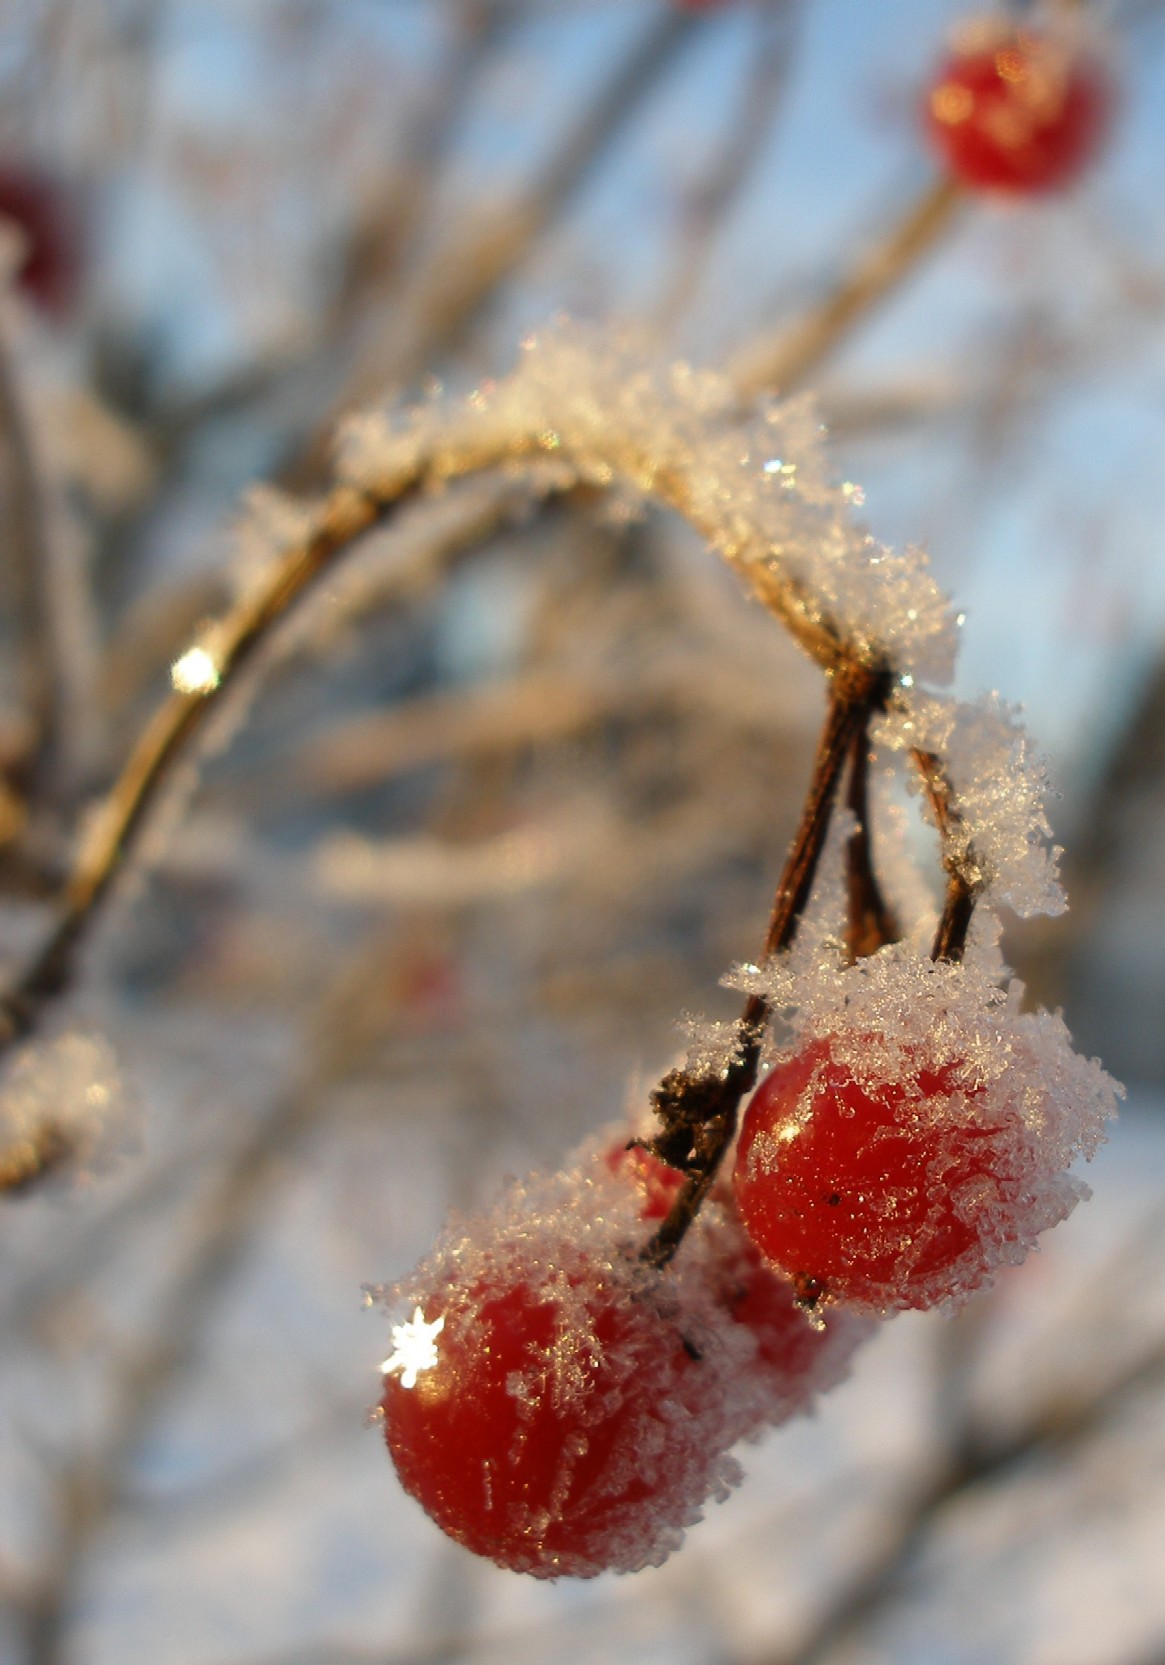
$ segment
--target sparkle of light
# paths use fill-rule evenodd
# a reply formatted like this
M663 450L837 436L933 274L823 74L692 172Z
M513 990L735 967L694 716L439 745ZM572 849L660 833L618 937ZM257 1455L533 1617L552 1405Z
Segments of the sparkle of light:
M401 1386L407 1389L415 1388L419 1373L437 1366L438 1354L435 1339L445 1327L444 1313L431 1322L425 1320L422 1309L417 1305L410 1320L392 1327L391 1336L393 1350L380 1366L384 1375L399 1374Z
M968 120L974 111L975 102L973 94L966 88L954 83L943 83L931 94L931 109L936 121L952 127Z
M1015 47L1007 47L996 53L995 60L996 71L1001 79L1011 82L1021 82L1027 73L1027 61L1024 52Z
M220 671L212 656L202 647L194 646L181 655L171 666L171 683L176 692L188 694L210 694L220 685Z

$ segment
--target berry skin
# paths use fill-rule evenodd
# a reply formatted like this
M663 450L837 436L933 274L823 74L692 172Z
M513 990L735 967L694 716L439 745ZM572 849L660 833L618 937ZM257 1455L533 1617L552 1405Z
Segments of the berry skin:
M714 1412L724 1393L716 1362L706 1360L631 1267L625 1277L588 1265L564 1243L555 1268L523 1269L501 1249L490 1281L434 1288L409 1322L394 1329L394 1354L385 1362L384 1434L401 1482L443 1530L467 1548L506 1567L544 1577L594 1575L609 1567L627 1570L661 1559L712 1489L719 1489L724 1423ZM712 1406L713 1422L700 1427L703 1403Z
M767 1267L741 1226L727 1186L716 1187L669 1269L655 1272L641 1258L649 1220L659 1218L682 1178L651 1155L603 1137L560 1174L528 1176L486 1217L449 1226L428 1258L388 1298L412 1317L394 1323L381 1403L385 1440L403 1486L451 1538L505 1567L547 1578L632 1570L664 1560L710 1496L723 1497L741 1474L729 1451L736 1442L807 1408L814 1395L840 1380L869 1323L842 1311L812 1328L789 1283Z
M849 1313L834 1312L828 1326L811 1324L790 1280L767 1265L742 1224L731 1187L718 1180L700 1218L711 1243L718 1303L730 1319L751 1333L756 1351L746 1367L755 1373L768 1400L763 1419L772 1426L807 1408L815 1394L835 1385L845 1375L852 1352L870 1334L871 1325ZM617 1144L607 1149L604 1160L612 1173L634 1181L641 1197L640 1218L656 1222L667 1215L685 1176L642 1147Z
M603 1159L611 1173L633 1182L639 1190L642 1200L639 1217L645 1221L660 1221L666 1217L685 1179L684 1173L665 1163L644 1147L620 1142L608 1147Z
M926 98L925 121L931 143L955 179L969 189L1027 194L1056 191L1072 183L1095 157L1108 131L1114 103L1112 80L1096 53L1072 38L1016 28L1004 20L988 19L965 28L963 40L943 65Z
M1010 1125L1006 1116L994 1124L981 1105L982 1091L955 1062L931 1069L907 1065L898 1080L875 1084L836 1059L829 1040L816 1040L772 1071L756 1090L744 1118L733 1180L744 1227L763 1254L810 1298L829 1297L870 1309L928 1307L986 1281L998 1259L993 1242L1009 1235L1009 1210L1020 1213L1027 1197L1019 1177L1009 1175ZM872 1053L881 1037L868 1037Z

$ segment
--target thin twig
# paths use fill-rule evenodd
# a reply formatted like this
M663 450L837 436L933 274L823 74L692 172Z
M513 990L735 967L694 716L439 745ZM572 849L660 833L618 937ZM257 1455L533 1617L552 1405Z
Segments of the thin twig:
M764 150L765 140L779 110L788 81L793 48L802 10L802 0L775 0L759 12L756 22L760 36L748 59L748 78L741 97L733 103L732 124L721 151L705 179L692 192L681 224L678 251L669 263L671 278L656 317L663 332L670 331L689 305L717 244L718 236Z
M520 6L503 7L484 0L473 0L459 7L452 22L453 33L433 82L405 133L392 180L350 248L334 311L335 322L341 322L355 311L383 313L389 288L411 251L435 200L464 116L479 81L495 62L523 14Z
M624 63L605 81L598 96L561 143L534 184L513 203L493 205L472 224L442 241L420 264L396 296L390 317L377 319L375 337L368 340L356 368L330 408L294 474L296 485L317 474L330 446L337 421L350 409L405 384L435 365L458 344L505 279L521 265L540 236L561 213L638 112L647 94L672 64L700 20L671 7L637 43Z
M786 393L805 383L875 305L887 297L945 235L966 199L956 182L944 175L929 186L885 237L869 250L823 299L794 325L750 341L730 359L726 374L744 396L752 397L765 392Z
M946 895L931 953L931 959L956 962L962 959L975 906L984 884L972 850L962 837L963 820L942 760L933 752L913 748L911 756L919 772L940 837L942 866L947 875Z
M360 1019L377 985L369 976L365 955L344 963L316 1010L307 1059L298 1080L286 1089L231 1152L189 1227L178 1270L169 1283L156 1327L144 1345L125 1359L113 1388L113 1410L102 1448L91 1457L82 1457L65 1480L62 1515L51 1559L40 1582L22 1603L27 1665L60 1665L67 1653L67 1631L75 1589L87 1552L101 1528L120 1507L127 1471L134 1454L173 1387L191 1365L224 1290L248 1246L258 1211L271 1186L284 1178L294 1150L312 1132L329 1101L324 1087L352 1072L362 1042Z
M846 845L847 907L847 949L852 962L898 939L900 934L897 921L883 894L873 862L870 832L869 781L870 746L867 720L854 739L846 801L855 823Z
M986 1439L972 1426L966 1423L932 1476L907 1503L882 1550L834 1600L818 1625L797 1648L773 1658L768 1665L820 1665L900 1594L903 1578L940 1513L971 1490L1012 1473L1038 1455L1053 1455L1081 1445L1138 1392L1155 1381L1165 1369L1165 1342L1153 1347L1099 1393L1070 1405L1053 1401L1038 1409L1012 1437L997 1441Z

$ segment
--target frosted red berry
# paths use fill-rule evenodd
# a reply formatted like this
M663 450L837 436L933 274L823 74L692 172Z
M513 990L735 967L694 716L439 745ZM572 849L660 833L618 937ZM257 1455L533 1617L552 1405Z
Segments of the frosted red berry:
M383 1408L386 1440L401 1482L443 1530L467 1548L506 1567L544 1577L593 1575L608 1568L629 1569L663 1557L715 1486L727 1425L718 1411L724 1392L717 1361L708 1360L633 1267L624 1278L591 1266L564 1242L561 1254L526 1273L503 1251L490 1280L435 1288L394 1333L394 1351L386 1362Z
M960 42L934 79L925 101L925 123L932 144L955 179L969 188L1025 194L1055 191L1072 183L1097 155L1109 128L1115 98L1111 76L1094 49L1073 36L1017 28L1003 20L988 19L965 27Z
M744 1118L734 1174L736 1198L745 1228L764 1255L811 1298L832 1297L871 1308L927 1307L984 1282L997 1260L994 1239L1009 1230L1009 1209L1019 1217L1024 1199L1011 1161L1008 1118L995 1123L981 1102L981 1089L956 1062L931 1069L906 1059L897 1079L878 1083L835 1058L829 1039L812 1042L776 1069L758 1086Z
M849 1314L834 1313L829 1326L811 1324L790 1280L767 1264L742 1225L731 1186L718 1180L701 1216L707 1251L708 1275L723 1314L750 1333L756 1351L737 1368L755 1373L767 1400L762 1419L772 1425L805 1408L817 1393L834 1385L845 1375L852 1352L870 1334L870 1326ZM619 1144L607 1148L604 1161L612 1173L635 1185L641 1199L640 1216L644 1221L659 1221L667 1215L685 1177L641 1146Z
M635 1186L641 1198L640 1218L645 1221L660 1221L667 1216L685 1179L684 1173L667 1164L641 1145L618 1142L607 1148L604 1159L609 1170Z

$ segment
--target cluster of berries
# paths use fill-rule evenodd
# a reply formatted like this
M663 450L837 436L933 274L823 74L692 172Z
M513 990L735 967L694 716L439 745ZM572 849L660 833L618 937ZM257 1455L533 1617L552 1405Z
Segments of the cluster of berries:
M641 1259L646 1224L665 1217L683 1177L611 1130L562 1172L518 1186L493 1215L455 1228L395 1294L406 1320L392 1329L393 1350L384 1363L383 1430L402 1484L453 1539L504 1566L543 1577L592 1576L606 1569L629 1571L663 1560L710 1496L723 1496L740 1473L728 1452L738 1442L807 1408L816 1394L839 1380L872 1322L840 1308L813 1323L798 1303L792 1283L769 1268L742 1228L726 1186L707 1201L673 1266L661 1273Z
M731 1179L716 1179L672 1263L661 1271L644 1252L651 1225L674 1215L686 1178L646 1147L609 1132L558 1175L519 1186L493 1215L451 1231L391 1300L411 1317L394 1327L382 1402L386 1440L404 1486L452 1538L505 1566L547 1577L633 1569L662 1559L707 1501L736 1477L730 1447L805 1409L844 1374L855 1347L893 1310L956 1304L1027 1254L1039 1233L1065 1217L1085 1188L1065 1171L1075 1155L1091 1155L1113 1110L1113 1086L1097 1065L1074 1054L1058 1017L1027 1013L970 967L920 962L893 946L837 979L883 1012L885 1034L857 1025L798 1042L755 1089L744 1118Z

